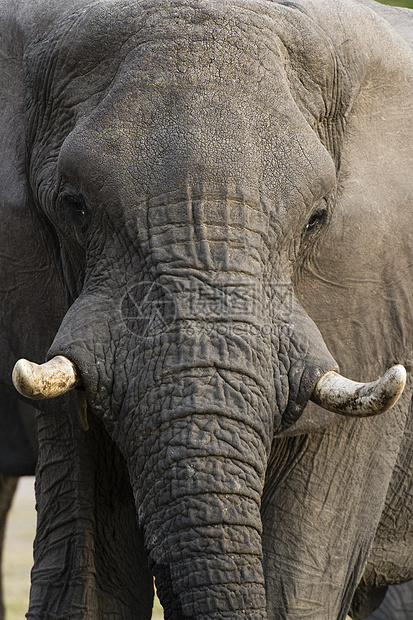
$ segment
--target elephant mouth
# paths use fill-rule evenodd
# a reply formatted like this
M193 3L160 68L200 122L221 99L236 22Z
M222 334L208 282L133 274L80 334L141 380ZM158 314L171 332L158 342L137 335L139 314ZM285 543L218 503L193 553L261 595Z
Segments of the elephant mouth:
M406 383L406 369L401 365L395 365L388 370L376 381L369 383L360 383L352 381L333 371L328 371L315 383L310 400L329 411L350 417L366 417L378 415L387 411L397 402L403 391ZM64 356L56 356L45 363L40 365L21 358L15 365L12 376L13 384L20 394L28 398L36 400L49 399L62 395L73 389L82 387L82 380L81 375L74 363ZM85 427L84 421L81 414L82 425Z

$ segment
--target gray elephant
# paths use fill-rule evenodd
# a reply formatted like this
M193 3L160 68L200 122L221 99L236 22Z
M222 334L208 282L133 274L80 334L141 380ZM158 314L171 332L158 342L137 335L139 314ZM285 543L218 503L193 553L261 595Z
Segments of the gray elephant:
M411 402L413 258L411 218L413 184L412 13L367 1L166 0L3 0L1 7L1 157L0 164L1 381L9 391L13 382L25 399L37 399L39 454L35 476L38 518L28 619L148 620L151 616L154 577L166 620L339 620L364 618L380 604L387 585L413 578L411 502L413 467Z

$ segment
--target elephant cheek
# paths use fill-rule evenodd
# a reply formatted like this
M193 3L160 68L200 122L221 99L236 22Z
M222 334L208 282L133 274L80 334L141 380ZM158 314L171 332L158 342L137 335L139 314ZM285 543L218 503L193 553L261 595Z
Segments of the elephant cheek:
M157 433L154 427L147 436L146 455L150 441L149 457L134 485L139 522L144 531L146 549L166 619L186 618L212 620L223 618L261 620L266 618L266 602L262 558L260 504L267 453L261 437L239 414L232 417L196 411L185 412L178 407L173 413L174 419L165 420Z

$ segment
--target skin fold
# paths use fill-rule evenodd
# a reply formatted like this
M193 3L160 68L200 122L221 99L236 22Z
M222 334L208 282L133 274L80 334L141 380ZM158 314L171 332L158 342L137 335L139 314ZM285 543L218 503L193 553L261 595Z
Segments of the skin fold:
M365 1L164 0L32 1L5 0L0 15L1 126L0 201L3 223L0 234L0 364L2 388L10 394L12 367L21 356L39 364L62 354L77 367L82 385L64 396L36 403L38 447L36 490L38 518L28 620L150 620L154 577L166 620L337 620L366 618L382 601L387 585L413 579L412 542L412 308L411 169L413 154L411 13ZM354 381L373 381L398 362L408 370L407 388L394 408L378 417L359 419L328 412L309 401L316 384L326 372L337 369Z

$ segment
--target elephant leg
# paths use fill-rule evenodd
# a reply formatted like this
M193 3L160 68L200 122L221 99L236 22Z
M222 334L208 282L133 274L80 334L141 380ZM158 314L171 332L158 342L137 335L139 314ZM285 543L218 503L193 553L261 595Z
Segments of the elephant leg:
M413 423L412 408L409 409L403 439L390 482L385 504L365 569L352 603L352 616L355 620L368 617L369 620L411 620L413 613L413 570L412 564L413 526L411 515L411 508L413 501L413 454L411 448L413 441ZM389 587L386 595L386 586L393 583L402 585Z
M4 620L4 611L2 583L2 572L1 568L3 545L4 545L5 529L7 517L17 485L18 478L5 476L0 473L0 620Z
M287 620L320 620L344 620L362 575L382 511L397 453L404 424L396 412L387 418L394 428L401 429L392 434L381 430L382 421L343 421L321 433L275 441L268 468L262 504L264 569L266 579L268 620L283 618Z
M153 578L149 570L141 532L137 529L135 504L124 459L111 441L99 420L93 415L89 415L89 430L85 432L78 421L77 412L67 398L67 404L62 403L57 416L52 402L44 402L38 417L39 435L39 456L36 476L37 529L34 550L34 561L28 619L37 620L52 617L56 620L108 620L115 618L126 620L151 620L153 600Z

